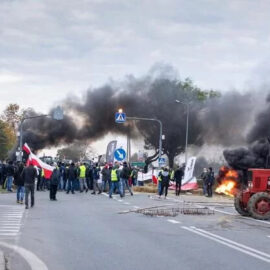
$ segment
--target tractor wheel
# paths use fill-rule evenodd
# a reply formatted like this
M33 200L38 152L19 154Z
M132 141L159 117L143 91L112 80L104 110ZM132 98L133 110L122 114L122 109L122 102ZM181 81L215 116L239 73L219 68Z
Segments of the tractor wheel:
M270 219L270 194L266 192L260 192L255 194L249 199L248 203L247 208L250 214L253 218L258 219L265 220Z
M237 193L234 199L234 205L236 210L240 215L245 216L250 216L249 212L248 211L244 206L242 202L241 194L243 193L240 192L238 193Z

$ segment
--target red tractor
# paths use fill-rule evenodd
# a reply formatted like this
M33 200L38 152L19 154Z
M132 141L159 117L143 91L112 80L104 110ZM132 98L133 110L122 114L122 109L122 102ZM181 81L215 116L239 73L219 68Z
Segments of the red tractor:
M234 205L237 212L244 216L250 216L256 219L266 220L270 218L270 169L249 169L247 177L248 182L248 186L244 189L238 192L235 197Z

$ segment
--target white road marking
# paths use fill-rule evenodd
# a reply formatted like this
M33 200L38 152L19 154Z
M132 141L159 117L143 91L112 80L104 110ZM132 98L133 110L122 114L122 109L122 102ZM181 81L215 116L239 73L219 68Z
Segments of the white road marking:
M13 250L17 253L21 255L28 263L32 270L48 270L48 269L44 262L39 259L35 254L21 247L5 243L4 242L0 242L0 245Z
M124 202L125 205L130 205L130 203L128 202Z
M167 221L174 224L180 224L182 222L174 220L170 219L167 220Z
M120 199L116 200L119 202L123 202L124 201Z
M132 206L136 209L139 209L141 207L139 207L135 205L136 206Z
M109 194L103 192L102 195L107 196L105 197L109 197Z
M19 235L20 230L22 223L23 216L25 211L24 207L16 206L4 205L0 205L0 237L1 239L6 238L15 237Z
M1 227L0 231L10 229L18 229L19 231L20 227L21 226L3 226L5 227Z
M10 222L12 221L3 221L1 222L0 220L0 226L9 225L10 224L11 225L15 225L13 224L18 225L20 225L22 223L15 221Z
M217 208L209 208L209 209L214 211L217 212L225 214L234 216L238 216L238 214L232 213L226 211L220 210L215 209Z
M1 215L0 213L1 218L2 216L11 217L20 217L23 215L21 213L18 213L14 214L5 214Z
M270 254L265 253L247 246L233 241L223 237L216 235L195 227L190 227L182 226L182 228L191 232L209 239L231 248L239 251L248 255L256 258L268 263L270 263Z
M209 207L209 209L214 211L217 212L233 216L237 216L243 219L247 219L248 220L262 223L267 224L269 224L270 226L270 221L261 220L255 219L248 217L242 216L238 214L225 211L221 210L219 210L213 207ZM198 206L202 207L203 206L199 204L196 206Z

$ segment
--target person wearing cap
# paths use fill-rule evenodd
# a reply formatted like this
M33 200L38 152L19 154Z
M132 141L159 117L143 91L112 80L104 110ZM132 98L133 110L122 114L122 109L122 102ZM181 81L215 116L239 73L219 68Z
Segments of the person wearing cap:
M59 168L58 168L56 163L53 163L54 167L55 167L50 178L50 200L52 201L56 201L56 195L59 183L60 183L61 175Z
M120 173L120 185L119 189L120 189L123 196L124 198L125 194L125 187L127 187L129 191L131 196L133 196L133 193L131 188L128 182L128 181L130 174L130 170L127 165L127 162L123 162L123 167Z

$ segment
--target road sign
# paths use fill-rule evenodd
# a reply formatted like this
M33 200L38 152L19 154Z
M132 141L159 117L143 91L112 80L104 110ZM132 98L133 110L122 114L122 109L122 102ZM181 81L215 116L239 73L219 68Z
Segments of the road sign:
M53 119L58 120L63 120L64 116L63 115L63 111L61 107L59 105L53 112Z
M115 122L118 123L122 123L126 122L126 115L127 114L118 112L116 113L115 114Z
M164 158L160 158L159 157L158 162L160 165L166 164L166 159Z
M133 167L138 166L136 167L141 167L141 168L145 166L145 162L131 162L131 166Z
M121 161L125 159L126 157L126 153L124 149L120 148L119 148L115 150L114 155L115 159L119 161Z

